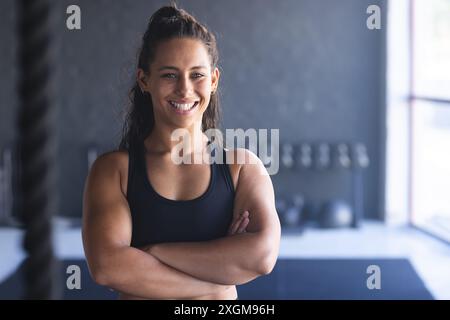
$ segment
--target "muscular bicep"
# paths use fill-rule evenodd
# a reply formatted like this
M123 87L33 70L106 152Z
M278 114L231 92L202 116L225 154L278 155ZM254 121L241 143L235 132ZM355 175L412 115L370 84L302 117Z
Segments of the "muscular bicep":
M129 245L131 241L131 220L129 207L126 199L121 190L120 183L120 172L118 168L117 161L113 154L106 154L97 159L94 163L87 178L83 198L83 230L82 230L84 250L90 267L94 267L101 264L104 257L113 249Z
M275 238L279 237L280 231L280 226L277 212L275 206L275 200L273 186L270 177L261 161L253 154L246 150L241 149L237 152L246 152L246 163L240 169L234 204L234 214L237 215L244 211L248 210L250 220L247 229L248 232L262 232L270 234Z

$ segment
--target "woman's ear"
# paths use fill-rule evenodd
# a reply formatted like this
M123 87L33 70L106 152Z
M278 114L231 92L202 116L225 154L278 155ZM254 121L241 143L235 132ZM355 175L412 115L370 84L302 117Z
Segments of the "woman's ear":
M149 92L150 89L149 74L144 71L143 69L139 68L138 67L137 74L137 81L140 87L142 92Z
M211 90L212 92L216 92L218 85L220 76L220 72L218 68L216 67L215 67L212 72L211 75Z

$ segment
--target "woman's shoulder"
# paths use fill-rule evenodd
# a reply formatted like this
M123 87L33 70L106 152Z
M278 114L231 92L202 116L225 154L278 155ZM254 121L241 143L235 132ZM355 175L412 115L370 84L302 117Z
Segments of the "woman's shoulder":
M244 166L251 164L259 164L261 161L256 154L252 152L252 151L245 148L240 148L230 149L224 148L225 151L227 156L227 163L234 165L236 165L239 169L243 167Z
M239 180L240 173L243 167L251 164L260 162L259 158L251 151L247 149L243 148L238 148L232 149L224 148L226 155L226 162L230 168L230 172L235 190L236 190Z
M125 195L126 194L126 190L128 174L129 155L127 150L115 150L101 154L94 162L90 170L92 175L92 171L96 173L95 175L101 176L104 174L114 174L119 171L120 176L121 188Z
M128 157L129 159L128 151L124 150L115 150L113 151L109 151L102 154L95 160L94 165L97 164L99 167L107 169L120 169L124 166L128 166Z

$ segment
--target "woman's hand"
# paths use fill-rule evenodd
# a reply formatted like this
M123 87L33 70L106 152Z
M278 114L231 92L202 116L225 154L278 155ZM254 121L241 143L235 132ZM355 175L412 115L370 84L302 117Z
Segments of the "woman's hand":
M244 211L244 212L234 219L231 224L228 231L228 235L232 236L230 235L238 234L246 232L246 228L249 223L249 213L248 211Z

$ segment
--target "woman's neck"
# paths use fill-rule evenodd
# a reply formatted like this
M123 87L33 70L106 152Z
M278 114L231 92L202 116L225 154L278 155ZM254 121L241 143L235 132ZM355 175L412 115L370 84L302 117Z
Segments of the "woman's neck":
M148 152L162 154L170 154L175 148L178 152L182 144L182 155L188 155L198 153L202 153L206 146L208 141L207 136L202 131L200 126L194 126L186 128L176 128L164 127L155 125L151 132L144 142L145 147Z

